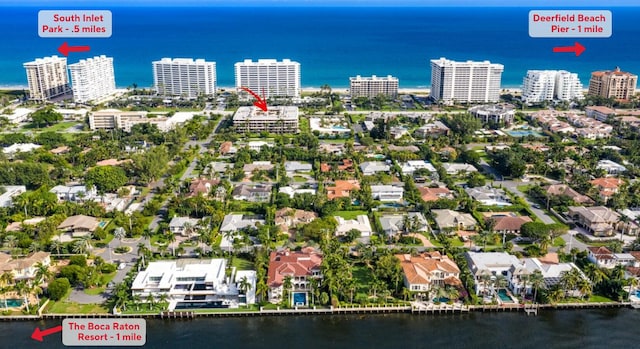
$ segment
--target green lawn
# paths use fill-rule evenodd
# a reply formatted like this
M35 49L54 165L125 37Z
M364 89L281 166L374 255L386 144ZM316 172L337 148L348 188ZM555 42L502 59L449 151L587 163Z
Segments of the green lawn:
M307 179L304 177L298 175L294 175L293 179L295 183L296 182L303 182L301 183L307 182Z
M606 297L599 295L591 295L588 301L591 302L615 302L615 301Z
M254 268L254 263L248 260L242 258L234 257L232 261L232 267L236 267L237 270L253 270Z
M367 215L367 211L363 211L359 210L361 211L337 211L333 214L336 216L342 217L344 219L354 219L359 215Z
M553 244L551 244L555 247L563 247L567 244L566 243L561 237L558 237L553 240Z
M102 294L105 290L105 287L97 287L95 288L88 288L84 290L84 293L88 295L98 295Z
M357 287L356 293L362 293L369 294L369 285L372 281L373 277L369 268L363 265L352 266L352 272L353 278L356 283Z
M71 121L67 122L60 122L51 126L38 128L38 125L32 123L25 126L23 128L24 131L47 132L59 132L64 130L77 124L79 124L79 122L74 121Z
M108 310L104 306L97 304L80 304L71 302L61 301L57 301L48 306L47 313L68 314L79 314L108 313Z

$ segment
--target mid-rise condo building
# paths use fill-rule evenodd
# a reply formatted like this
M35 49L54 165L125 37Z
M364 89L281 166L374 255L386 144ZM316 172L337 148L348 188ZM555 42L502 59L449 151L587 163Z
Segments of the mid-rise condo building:
M591 78L589 84L588 94L608 98L612 98L620 100L629 100L634 95L637 83L637 75L627 72L622 72L618 66L612 71L596 71L591 74Z
M284 134L287 133L299 133L299 123L298 108L293 106L277 106L275 107L269 107L268 111L263 111L255 107L239 107L233 117L233 125L237 132L259 132L266 131L270 133Z
M301 87L300 63L286 59L279 61L272 59L259 59L256 63L248 59L235 64L235 79L237 88L246 87L265 98L276 97L300 97Z
M202 95L210 96L215 95L216 89L216 63L207 61L203 59L179 58L163 58L159 61L153 62L154 85L158 94L168 96L180 96L190 98L195 98Z
M469 103L478 103L497 102L500 96L501 76L504 69L503 65L492 63L488 61L472 61L460 62L449 60L445 58L431 60L431 97L436 101L441 101L446 104L452 104L456 102Z
M539 103L545 101L559 100L564 101L568 101L576 99L583 99L582 84L579 79L577 74L562 70L529 70L523 80L523 85L522 100L526 103Z
M91 58L81 60L77 63L69 65L72 85L72 89L75 101L81 103L96 101L115 93L116 89L113 62L113 58L102 55Z
M362 77L359 74L355 77L350 77L350 94L352 98L363 97L372 98L381 94L393 98L397 97L399 83L397 78L390 75L386 77L378 77L374 75L370 77Z
M67 69L67 57L59 57L54 55L49 57L39 58L33 61L24 63L23 66L26 71L30 95L30 99L38 101L45 101L49 99L67 94L70 90Z

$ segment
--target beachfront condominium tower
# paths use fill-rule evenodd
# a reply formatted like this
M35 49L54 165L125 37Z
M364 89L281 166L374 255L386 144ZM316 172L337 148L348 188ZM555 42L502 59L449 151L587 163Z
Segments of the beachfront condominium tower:
M629 100L634 95L637 82L637 75L627 72L622 72L618 66L612 71L596 71L591 74L591 78L589 84L588 94L608 98L612 98L620 100Z
M235 74L236 88L246 87L265 98L276 97L300 97L300 93L301 89L300 84L300 63L286 59L279 61L272 59L259 59L257 62L247 59L235 64Z
M362 77L358 75L355 77L350 77L350 94L352 98L363 97L372 98L381 94L393 98L397 97L399 84L397 78L390 75L386 77L378 77L374 75L370 77Z
M492 63L488 61L472 61L460 62L449 60L445 58L431 60L431 96L433 100L442 102L446 104L451 104L459 102L466 103L478 103L497 102L500 96L501 76L504 69L503 65Z
M215 95L216 89L216 63L205 61L204 59L178 58L174 59L168 58L163 58L159 61L153 61L154 86L158 94L166 96L179 96L191 98L195 98L202 95L206 95L210 96Z
M71 77L72 88L75 101L81 103L96 101L113 94L116 90L113 63L113 58L102 55L91 58L80 60L78 63L70 64L69 69Z
M539 103L545 101L559 100L564 101L570 101L576 99L583 99L582 85L577 74L562 70L529 70L523 80L522 100L526 103Z
M67 61L66 57L51 56L49 57L39 58L23 64L26 71L30 94L30 99L38 101L45 101L55 97L62 96L69 92L69 82L67 70Z

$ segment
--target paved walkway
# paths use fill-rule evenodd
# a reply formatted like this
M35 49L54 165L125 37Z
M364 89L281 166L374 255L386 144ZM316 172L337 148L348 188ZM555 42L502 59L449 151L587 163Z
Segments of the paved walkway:
M105 293L98 295L90 295L86 294L83 290L73 289L71 293L68 298L68 302L73 302L81 304L100 304L107 300L108 298Z

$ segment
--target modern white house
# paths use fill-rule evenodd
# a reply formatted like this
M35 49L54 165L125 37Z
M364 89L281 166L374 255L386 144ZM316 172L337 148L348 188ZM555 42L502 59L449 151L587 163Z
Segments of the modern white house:
M354 229L360 231L361 234L360 237L370 237L373 231L367 215L359 215L354 219L345 219L338 216L334 216L337 222L337 225L335 233L336 236L342 236L346 235L349 231Z
M371 190L372 196L374 200L378 200L382 202L397 202L403 200L404 188L402 187L390 185L371 185Z
M149 297L153 297L156 302L164 296L169 302L169 310L197 308L237 308L241 303L250 304L255 303L256 278L255 271L246 271L240 272L232 268L230 276L227 276L227 259L182 259L175 261L158 261L149 263L146 269L139 272L133 282L131 289L133 297L138 297L144 302ZM241 279L248 286L241 288Z
M292 198L297 194L309 194L314 195L318 192L317 191L316 189L308 188L300 188L292 186L287 186L283 187L280 187L278 191L279 193L283 193L288 195L291 199Z
M421 170L425 170L430 173L430 177L434 179L438 179L438 174L437 170L430 162L421 160L409 160L404 163L400 164L402 173L404 175L413 175L416 171Z
M0 207L13 207L13 198L21 194L26 192L26 186L20 186L0 186L3 190L2 194L0 194Z
M96 201L98 194L95 186L89 187L89 188L84 185L74 185L70 186L62 185L57 185L50 190L50 192L55 194L58 198L59 201L78 202L92 201Z
M615 176L627 171L626 167L613 161L606 159L602 159L604 160L599 160L596 166L597 169L601 169L605 170L608 175Z
M369 162L364 162L360 164L360 168L364 176L375 175L375 174L380 172L384 172L388 173L390 170L390 166L384 162L378 161L373 161Z

